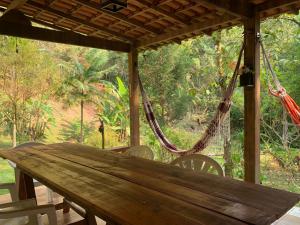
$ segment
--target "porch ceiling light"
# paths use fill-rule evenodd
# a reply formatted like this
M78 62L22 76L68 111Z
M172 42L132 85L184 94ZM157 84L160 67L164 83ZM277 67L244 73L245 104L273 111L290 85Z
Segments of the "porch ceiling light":
M127 7L127 0L102 0L101 4L101 8L104 10L105 10L115 13Z

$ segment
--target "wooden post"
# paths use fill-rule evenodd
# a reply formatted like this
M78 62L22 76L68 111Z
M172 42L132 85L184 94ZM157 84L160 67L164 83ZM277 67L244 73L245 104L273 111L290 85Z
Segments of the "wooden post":
M132 46L131 50L128 55L129 80L129 84L130 104L130 145L132 146L136 146L140 145L139 117L139 92L138 71L138 53L136 48Z
M253 86L245 86L244 91L244 159L245 175L244 180L250 182L255 183L259 183L260 163L260 46L258 42L257 35L260 31L260 19L258 13L253 12L253 17L246 19L244 23L245 35L245 51L244 62L245 66L253 71Z

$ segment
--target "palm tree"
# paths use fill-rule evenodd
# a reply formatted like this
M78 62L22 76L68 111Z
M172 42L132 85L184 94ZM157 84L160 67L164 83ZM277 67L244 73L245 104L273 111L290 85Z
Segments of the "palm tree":
M103 73L99 72L101 65L104 61L99 60L100 55L95 52L94 51L92 55L90 51L79 49L79 53L75 54L76 55L69 59L68 58L67 67L63 66L62 68L66 68L67 73L68 75L58 90L58 96L62 97L65 103L70 106L80 104L80 143L83 143L83 126L84 118L83 113L84 105L87 103L95 103L100 91L97 86Z

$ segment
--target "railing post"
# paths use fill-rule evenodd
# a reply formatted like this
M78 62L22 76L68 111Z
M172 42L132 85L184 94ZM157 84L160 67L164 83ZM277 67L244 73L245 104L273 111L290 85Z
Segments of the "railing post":
M245 35L245 50L244 63L246 67L252 71L253 81L252 85L246 86L244 88L244 163L245 175L244 180L250 182L255 183L259 183L260 167L260 46L258 40L257 35L260 31L260 18L257 12L253 12L253 17L251 18L245 19L244 23Z
M139 92L138 71L138 52L136 48L132 47L130 52L128 53L128 57L129 79L129 83L130 105L130 144L131 146L135 146L140 145L140 133L139 128L140 130L139 115Z

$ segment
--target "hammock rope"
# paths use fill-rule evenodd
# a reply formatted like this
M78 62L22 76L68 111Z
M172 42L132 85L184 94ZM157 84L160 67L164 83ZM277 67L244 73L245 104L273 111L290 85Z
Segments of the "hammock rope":
M259 42L261 46L263 57L263 61L266 73L268 80L268 86L270 94L280 99L281 103L286 111L287 111L294 124L300 127L300 108L290 95L286 92L286 90L281 84L273 68L272 67L267 55L266 51L262 42L260 38ZM275 85L275 87L273 87L269 79L269 71Z
M144 110L146 115L146 117L150 127L162 146L171 153L181 156L189 155L194 154L203 150L207 147L211 138L215 136L221 124L224 120L231 106L231 99L238 80L238 74L245 46L244 42L241 48L236 66L232 77L220 103L219 103L216 114L211 121L205 132L202 136L191 149L187 150L180 149L170 142L164 134L157 121L155 117L154 112L148 97L145 91L140 78L138 74L139 85L142 97Z

